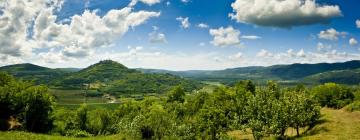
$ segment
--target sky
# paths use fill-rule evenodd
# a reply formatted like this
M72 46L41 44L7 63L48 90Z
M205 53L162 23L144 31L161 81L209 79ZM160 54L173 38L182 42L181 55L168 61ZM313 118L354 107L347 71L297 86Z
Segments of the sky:
M130 68L146 68L176 70L215 70L238 67L253 66L268 66L278 64L336 62L342 62L352 60L360 60L360 13L358 9L360 1L355 0L233 0L1 0L0 5L0 66L21 63L31 63L52 68L65 68L70 67L83 68L102 60L110 59L121 63Z

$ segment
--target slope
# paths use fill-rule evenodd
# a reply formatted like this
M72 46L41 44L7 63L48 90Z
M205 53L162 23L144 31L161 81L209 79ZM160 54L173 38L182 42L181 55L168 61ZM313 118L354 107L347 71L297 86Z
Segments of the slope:
M0 71L6 72L16 77L17 78L24 80L28 80L33 81L37 84L44 84L48 83L52 80L60 77L65 75L69 72L58 69L52 69L35 65L33 64L26 63L24 64L18 64L1 67L0 66Z

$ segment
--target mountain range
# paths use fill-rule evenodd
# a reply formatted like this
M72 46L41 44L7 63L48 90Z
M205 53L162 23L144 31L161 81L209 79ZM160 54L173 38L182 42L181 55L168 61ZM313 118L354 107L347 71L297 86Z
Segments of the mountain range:
M316 84L329 82L333 82L343 84L356 85L360 83L360 61L356 60L344 62L332 63L304 64L277 65L265 67L261 66L244 67L219 70L200 70L178 71L173 71L157 69L144 69L140 68L136 69L130 69L117 62L109 60L105 60L83 69L77 68L63 68L53 69L30 64L19 64L0 67L0 71L4 71L24 80L33 80L37 83L48 84L55 87L74 88L80 88L85 83L106 83L108 90L110 86L112 90L119 88L125 89L125 87L134 83L139 84L145 87L150 84L154 87L160 87L166 83L172 83L170 85L181 84L189 86L195 83L194 80L201 81L211 81L229 84L241 80L253 80L254 82L262 84L269 80L275 80L282 84L286 84L291 85L299 83L308 84ZM197 86L191 86L193 88L198 87L199 84L194 84ZM137 88L135 85L133 88Z
M269 80L275 80L283 84L295 84L299 83L310 84L316 84L328 82L333 82L343 84L356 84L360 83L360 60L352 60L352 61L333 63L304 64L276 65L266 67L260 66L233 68L221 70L202 70L180 71L172 71L153 69L137 69L145 73L168 73L181 76L186 78L190 78L203 81L219 81L225 83L231 83L240 80L252 80L258 83L264 83Z

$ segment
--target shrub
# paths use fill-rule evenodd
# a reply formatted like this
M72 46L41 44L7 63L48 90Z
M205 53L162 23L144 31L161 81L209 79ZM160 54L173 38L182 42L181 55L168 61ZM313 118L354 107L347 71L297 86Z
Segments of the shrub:
M351 89L345 86L336 84L334 83L326 83L326 84L318 86L314 88L313 87L312 94L313 94L315 99L319 102L321 106L325 107L336 108L341 108L352 102L355 97L353 93L352 94Z
M347 106L346 109L348 111L352 111L350 112L355 111L360 111L360 101L356 101L352 103Z
M53 125L52 124L53 120L51 116L53 109L54 102L53 98L49 93L48 87L42 86L35 86L31 83L19 81L4 73L0 73L0 104L1 108L0 122L3 122L8 119L12 116L19 120L25 130L32 132L47 132L51 130ZM4 128L4 124L2 124L2 129L6 128L6 125Z

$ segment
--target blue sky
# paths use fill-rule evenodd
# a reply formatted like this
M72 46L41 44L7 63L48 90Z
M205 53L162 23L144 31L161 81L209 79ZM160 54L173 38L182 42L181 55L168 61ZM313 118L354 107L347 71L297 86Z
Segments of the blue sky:
M360 41L360 12L356 12L360 3L356 0L286 0L282 1L278 0L137 0L49 0L45 2L38 0L28 2L10 1L0 2L0 37L9 37L0 41L0 65L5 65L17 63L33 63L44 66L53 67L85 67L100 60L111 59L122 63L131 68L139 67L175 70L214 69L260 65L265 66L277 64L304 63L337 62L360 59L358 39ZM22 15L14 12L14 8L22 8L24 13L29 13ZM359 19L359 26L355 23ZM13 31L8 29L18 29Z

